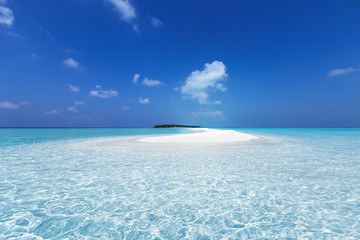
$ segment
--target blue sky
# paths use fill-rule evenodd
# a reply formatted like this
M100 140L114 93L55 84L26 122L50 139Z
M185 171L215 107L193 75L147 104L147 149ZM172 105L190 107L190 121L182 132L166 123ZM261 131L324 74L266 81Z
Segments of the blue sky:
M156 124L173 123L220 127L360 127L360 2L355 0L297 1L206 1L154 0L150 1L130 0L34 0L30 1L10 0L0 0L0 127L150 127Z

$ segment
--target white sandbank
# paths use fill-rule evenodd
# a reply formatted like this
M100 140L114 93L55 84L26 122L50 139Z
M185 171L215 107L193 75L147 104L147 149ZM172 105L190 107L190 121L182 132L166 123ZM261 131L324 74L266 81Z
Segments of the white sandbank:
M189 133L151 136L131 136L127 137L105 138L85 141L77 146L82 146L89 147L87 146L104 147L116 147L114 148L123 147L162 147L166 146L177 147L209 146L213 147L218 146L250 144L263 140L264 136L257 136L232 130L225 130L202 128L190 129L189 130L193 131Z
M177 134L161 136L151 137L146 137L136 140L140 142L153 143L226 143L245 142L253 140L260 139L257 136L236 131L232 130L223 130L203 128L196 129L191 129L198 131L194 133Z

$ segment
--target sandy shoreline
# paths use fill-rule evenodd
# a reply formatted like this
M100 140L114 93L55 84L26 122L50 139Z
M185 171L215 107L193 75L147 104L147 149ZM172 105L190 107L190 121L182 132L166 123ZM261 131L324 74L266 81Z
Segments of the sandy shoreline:
M140 142L155 143L227 143L240 142L244 142L252 140L259 139L257 136L236 131L232 130L221 130L204 128L194 129L200 132L181 134L176 134L163 136L147 137L136 140Z
M223 130L203 128L196 129L190 129L194 132L187 133L166 135L148 136L135 136L125 137L109 138L87 141L84 144L89 145L103 147L154 147L158 146L160 147L168 145L171 146L210 146L231 145L246 144L255 142L262 139L261 137L250 134L240 132L232 130Z

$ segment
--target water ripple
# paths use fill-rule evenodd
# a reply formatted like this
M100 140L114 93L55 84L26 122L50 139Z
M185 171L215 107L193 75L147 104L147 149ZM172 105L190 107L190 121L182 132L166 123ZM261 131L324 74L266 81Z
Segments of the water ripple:
M360 233L360 173L360 159L359 136L349 138L330 135L322 138L313 138L294 136L290 138L278 138L265 144L242 146L224 146L213 148L180 147L168 148L125 148L87 147L70 142L48 142L29 145L0 147L0 239L207 239L360 239Z

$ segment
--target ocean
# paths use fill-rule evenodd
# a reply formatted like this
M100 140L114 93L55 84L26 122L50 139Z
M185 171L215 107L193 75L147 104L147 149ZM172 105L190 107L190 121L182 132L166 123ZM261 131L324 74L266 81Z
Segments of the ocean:
M198 146L165 145L142 146L130 145L115 147L96 146L88 143L104 138L146 136L158 134L188 133L189 129L108 128L1 128L0 133L0 239L360 239L360 129L231 129L261 136L263 140L251 144Z

